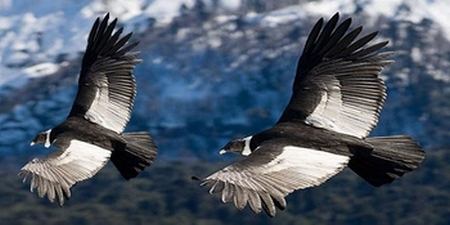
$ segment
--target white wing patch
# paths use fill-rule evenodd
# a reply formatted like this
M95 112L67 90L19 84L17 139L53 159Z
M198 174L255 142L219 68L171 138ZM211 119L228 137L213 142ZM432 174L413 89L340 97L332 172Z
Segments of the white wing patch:
M53 160L54 164L58 166L73 163L78 162L84 166L86 171L98 171L99 165L103 166L107 161L111 155L111 151L102 148L95 145L74 139L70 142L70 146L59 156Z
M59 155L52 154L43 159L34 159L24 166L21 173L25 175L24 182L28 175L32 174L30 192L37 188L39 197L44 197L46 194L48 198L52 203L56 197L61 206L64 202L64 196L69 197L71 196L70 189L75 183L93 177L107 162L111 155L111 151L99 147L95 145L76 140L71 140L67 149L57 149L63 152Z
M380 79L374 76L368 79L364 77L344 78L351 84L342 85L336 77L323 75L318 81L322 87L322 97L320 102L312 113L305 119L305 123L309 124L316 127L334 131L340 133L346 134L360 138L366 137L371 131L378 121L379 112L384 101L384 84Z
M283 152L272 161L264 166L263 174L280 173L278 172L286 171L297 174L297 178L299 184L298 188L305 188L312 184L313 186L318 185L324 182L329 178L339 172L345 167L349 160L349 157L312 149L292 146L287 146L283 148Z
M90 121L97 124L114 131L121 134L129 119L130 110L128 106L125 102L118 101L113 99L109 97L110 94L108 90L108 86L107 81L105 76L105 80L103 81L101 87L96 88L96 96L89 109L85 114L85 118Z
M204 179L201 185L205 185L210 187L210 194L219 193L223 202L233 201L236 207L240 209L244 208L248 203L254 212L259 213L264 209L270 216L274 216L276 212L276 207L283 209L287 206L284 197L295 190L316 186L321 184L331 177L343 170L349 161L349 157L307 148L291 146L285 146L281 154L278 155L268 163L264 164L260 164L261 157L267 156L271 152L260 152L268 149L260 149L254 152L244 159L238 162L228 166Z
M338 122L339 116L341 112L343 103L342 98L340 91L340 85L338 80L330 78L330 80L325 83L324 91L322 93L322 97L320 102L315 109L305 120L306 123L316 127L335 131L341 133L345 133L346 131L338 126Z
M112 129L112 127L107 127L106 123L105 125L104 115L107 115L108 109L108 101L109 103L108 95L108 91L107 87L97 88L95 99L92 103L89 109L85 114L85 118L92 122L103 126L109 128L107 129Z

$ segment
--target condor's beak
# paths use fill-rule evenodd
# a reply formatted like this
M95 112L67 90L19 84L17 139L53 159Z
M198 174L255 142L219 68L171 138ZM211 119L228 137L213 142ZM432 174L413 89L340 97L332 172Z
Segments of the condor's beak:
M227 153L227 151L223 149L222 148L219 152L220 155L222 155L226 153Z
M30 146L34 146L35 144L35 142L33 140L30 144Z

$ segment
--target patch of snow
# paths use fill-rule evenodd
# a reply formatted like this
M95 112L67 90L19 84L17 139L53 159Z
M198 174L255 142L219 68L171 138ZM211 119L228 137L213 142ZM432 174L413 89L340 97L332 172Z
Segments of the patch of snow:
M0 17L0 31L5 31L11 29L14 25L13 21L10 18L6 17Z
M182 41L183 40L187 37L190 32L190 28L180 28L182 29L178 29L176 36L176 40L178 41Z
M321 0L317 1L311 1L301 6L302 10L328 17L337 12L350 15L356 11L357 4L361 5L362 10L375 18L381 15L396 20L403 20L410 21L414 23L420 23L422 20L427 19L431 20L439 24L445 34L447 39L450 40L450 26L448 22L450 19L450 3L446 0L407 0L370 0L355 4L355 0L342 0L334 1Z
M232 15L219 15L215 17L214 20L218 23L224 23L237 18L236 16Z
M301 7L302 11L306 11L310 13L309 14L313 13L314 14L322 15L326 17L330 17L332 15L337 12L339 12L342 14L354 13L356 7L355 5L355 1L353 0L348 0L330 1L322 0L320 1L311 1ZM382 0L378 2L385 1L383 0Z
M219 0L219 5L222 9L226 10L233 11L237 10L241 5L242 4L241 0Z
M411 57L413 61L417 63L421 62L422 58L422 56L421 49L420 49L417 47L413 47L411 51Z
M208 42L209 46L213 48L217 48L221 46L222 45L222 41L220 37L210 37L209 39L208 37Z
M124 0L110 0L106 1L93 1L85 6L81 11L81 13L84 17L93 19L109 11L111 17L115 18L116 17L120 18L120 22L126 21L142 14L142 9L146 6L146 1L144 0L122 1Z
M0 0L0 8L10 8L12 4L13 0Z
M271 12L262 18L262 24L269 27L275 27L279 25L279 24L283 24L288 23L292 21L297 20L300 18L302 18L301 13L300 6L292 6L294 7L290 7L275 11Z
M22 71L30 77L33 78L50 75L56 72L57 72L60 67L60 65L53 63L43 63L35 65L26 68Z
M174 17L178 16L180 13L180 9L183 4L190 8L195 4L195 0L173 0L169 1L163 0L157 0L149 3L148 7L145 9L144 13L151 16L152 17L156 18L160 23L165 24L170 23Z
M152 61L153 64L161 64L163 62L163 58L161 57L156 57L158 58L154 58Z

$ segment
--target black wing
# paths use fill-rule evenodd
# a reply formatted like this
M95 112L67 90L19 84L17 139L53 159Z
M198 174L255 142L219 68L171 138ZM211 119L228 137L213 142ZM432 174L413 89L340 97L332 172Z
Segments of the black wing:
M136 86L134 77L132 71L136 64L141 61L136 58L139 52L127 53L139 43L137 42L126 45L132 34L130 33L123 37L119 38L122 32L122 28L113 33L117 20L116 18L108 26L109 13L101 22L98 17L89 34L87 47L82 62L82 66L79 79L78 92L69 116L79 116L121 134L129 120L136 93Z
M388 59L393 53L377 53L377 51L386 45L388 41L366 46L377 34L375 31L361 38L357 38L362 30L362 26L348 32L352 19L347 19L338 25L339 16L337 12L324 27L322 18L316 23L307 40L301 57L298 62L295 80L293 86L293 93L289 102L278 122L300 122L309 124L313 126L327 129L361 138L367 136L378 122L378 118L386 97L384 83L379 75L384 66L391 63Z
M349 156L344 156L323 151L299 147L289 146L280 146L275 140L265 142L255 151L247 157L216 172L204 179L202 185L210 186L210 194L216 193L220 195L223 202L233 202L238 209L244 208L248 203L254 212L258 213L264 210L269 216L274 217L276 212L276 208L283 209L287 206L284 197L295 190L316 186L322 183L342 170L347 164L349 160Z
M70 188L78 182L92 177L107 163L111 155L111 151L91 144L74 139L70 140L64 137L64 135L60 135L54 144L59 149L55 152L50 154L44 159L35 158L23 167L20 174L24 176L24 182L30 174L31 176L31 182L30 191L37 189L39 197L43 197L47 195L48 199L52 202L56 199L61 206L64 202L64 198L70 198L71 195Z

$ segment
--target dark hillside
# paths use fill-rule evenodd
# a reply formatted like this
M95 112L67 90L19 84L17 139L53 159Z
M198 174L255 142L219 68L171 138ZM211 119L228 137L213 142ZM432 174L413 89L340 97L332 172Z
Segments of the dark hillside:
M205 225L238 224L344 224L355 225L368 224L391 225L447 224L450 219L450 174L446 171L450 171L450 154L445 150L428 151L427 158L420 168L391 184L380 188L373 188L360 179L348 169L321 186L297 192L287 197L288 207L285 211L280 211L273 220L263 214L255 215L247 208L240 211L230 204L222 204L219 198L208 194L207 189L198 187L198 183L189 179L193 175L204 176L220 167L222 163L192 162L157 162L136 179L126 183L110 164L95 177L74 187L72 197L62 209L56 204L50 204L47 199L39 199L35 193L30 193L11 169L1 171L0 176L0 209L0 221L5 224L67 224L96 224L100 221L105 224L112 224Z

